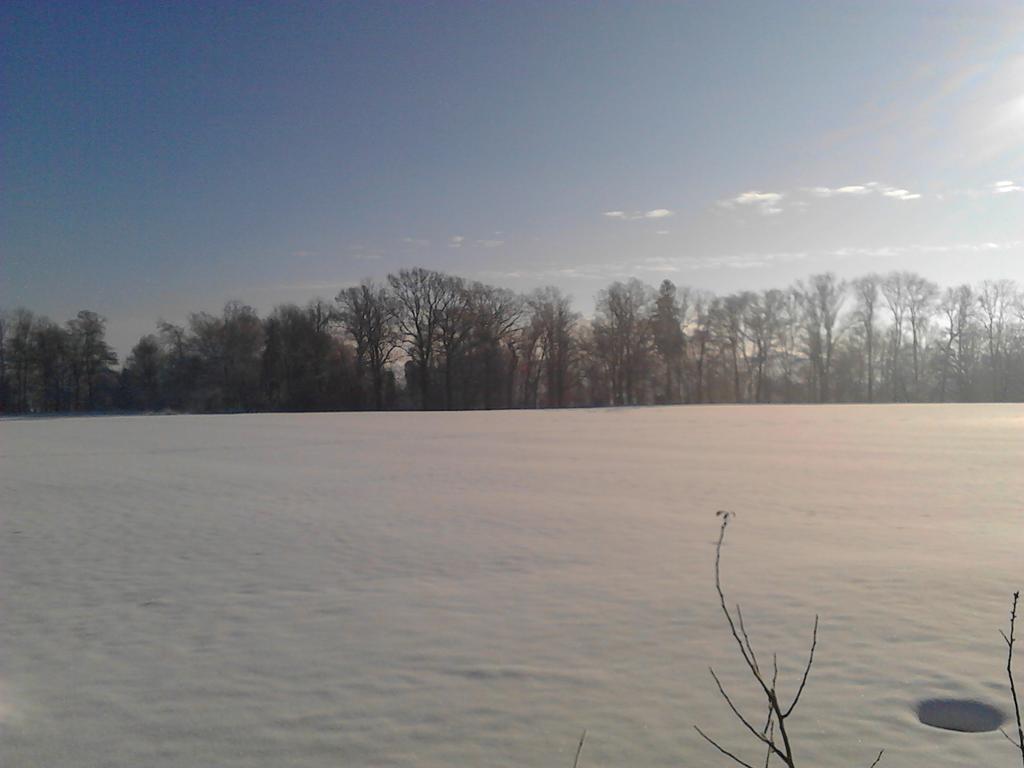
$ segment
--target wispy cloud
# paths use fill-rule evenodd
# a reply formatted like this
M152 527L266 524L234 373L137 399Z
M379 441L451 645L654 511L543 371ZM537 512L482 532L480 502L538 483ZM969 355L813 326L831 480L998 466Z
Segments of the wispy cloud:
M743 192L732 198L720 201L720 205L727 208L740 207L752 208L765 216L776 215L782 212L781 202L786 195L778 192L766 192L755 190Z
M1024 192L1024 183L1011 180L1002 180L975 187L948 190L943 194L937 195L937 199L954 199L962 197L975 200L1018 192Z
M827 198L847 196L860 197L871 195L877 195L898 200L912 200L919 199L923 196L919 193L878 182L872 181L866 183L842 186L833 188L824 186L811 187L804 190L810 196L818 198Z
M505 240L495 239L481 239L475 241L477 245L481 246L485 248L497 248L502 246L505 244Z
M871 182L867 184L855 185L850 185L834 188L820 186L809 188L806 190L811 196L822 198L826 198L845 195L860 196L870 194L874 183Z
M844 185L835 187L822 186L806 187L792 192L767 192L756 190L745 191L731 198L719 201L719 205L726 208L748 208L766 216L777 215L790 208L803 209L809 207L809 200L848 197L859 197L876 196L903 201L917 200L923 197L920 193L878 182L873 181L859 184Z
M904 201L920 199L923 196L919 193L915 193L905 189L895 188L881 188L880 190L882 195L886 197Z
M732 202L743 205L752 204L774 204L780 201L784 195L780 193L770 192L748 191L737 196Z
M430 241L426 239L409 237L402 238L402 242L406 244L418 247L426 247L430 245Z
M670 217L675 214L672 210L664 208L658 208L645 211L638 211L628 212L620 210L612 210L603 212L603 216L613 219L628 221L633 220L656 219L662 219Z
M449 238L448 245L451 248L455 248L457 249L462 247L466 239L464 235L454 235Z
M1001 180L1003 181L998 181L993 184L991 190L993 194L1003 194L1017 192L1024 192L1024 186L1016 183L1010 180Z

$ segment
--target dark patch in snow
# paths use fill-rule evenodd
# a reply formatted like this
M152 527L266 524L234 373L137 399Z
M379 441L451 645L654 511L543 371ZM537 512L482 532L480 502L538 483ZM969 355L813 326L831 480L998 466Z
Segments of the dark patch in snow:
M1002 725L1006 718L1005 714L994 706L975 700L951 699L927 699L917 703L916 710L919 720L924 724L937 728L961 732L981 732L994 731Z

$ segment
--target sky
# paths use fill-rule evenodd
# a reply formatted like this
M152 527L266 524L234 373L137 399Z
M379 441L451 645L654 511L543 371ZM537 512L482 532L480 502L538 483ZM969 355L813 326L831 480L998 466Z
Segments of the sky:
M0 6L0 309L23 305L60 321L87 307L109 318L111 339L122 355L161 318L181 323L191 311L214 310L233 298L266 312L279 303L335 296L340 288L408 266L424 266L524 291L552 283L569 292L585 313L608 282L632 276L722 292L783 286L812 273L831 270L846 278L871 271L913 269L944 285L996 277L1024 281L1024 5L1018 2L558 2L350 3L5 3Z

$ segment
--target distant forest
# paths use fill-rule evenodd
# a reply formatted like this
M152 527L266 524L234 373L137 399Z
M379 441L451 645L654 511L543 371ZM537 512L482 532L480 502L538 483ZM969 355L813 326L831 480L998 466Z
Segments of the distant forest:
M245 303L229 302L219 314L194 313L185 327L162 321L136 344L122 367L105 339L106 319L87 310L62 325L22 308L0 313L0 413L181 411L186 412L524 408L681 403L1024 401L1024 293L1006 279L944 289L915 273L872 274L847 282L830 273L814 275L787 288L718 296L663 281L657 289L636 279L613 283L598 293L594 317L584 320L561 290L549 286L525 295L419 267L341 290L333 302L315 300L306 306L280 305L263 319Z

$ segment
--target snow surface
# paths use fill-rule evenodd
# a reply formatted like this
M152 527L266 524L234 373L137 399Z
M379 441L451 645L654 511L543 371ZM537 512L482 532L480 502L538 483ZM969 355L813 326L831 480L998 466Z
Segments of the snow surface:
M815 612L822 614L818 657L792 727L797 762L816 767L868 765L882 746L890 767L1009 766L1019 760L999 733L964 734L930 729L917 721L915 703L926 698L970 698L1006 708L1005 651L997 630L1006 627L1011 591L1024 586L1024 406L691 407L530 412L173 416L5 420L0 423L0 757L2 766L425 766L570 766L579 733L588 728L583 766L718 766L727 762L693 732L695 722L752 761L762 753L732 720L706 669L712 663L740 701L756 701L715 602L712 566L720 507L736 511L722 556L729 598L740 602L759 653L779 652L784 690L794 690Z

